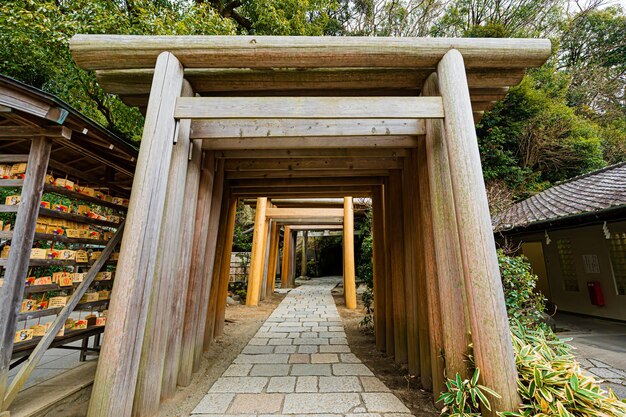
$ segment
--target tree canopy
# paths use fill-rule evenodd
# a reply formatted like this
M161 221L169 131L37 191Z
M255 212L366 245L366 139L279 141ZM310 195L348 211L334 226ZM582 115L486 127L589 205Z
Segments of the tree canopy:
M564 179L610 164L626 160L626 114L624 98L626 81L626 17L620 7L603 7L602 0L589 0L585 4L561 0L7 0L0 3L0 72L57 95L87 115L116 133L134 140L140 139L143 120L137 109L125 106L115 95L105 93L99 86L93 73L81 70L72 61L68 46L69 39L76 33L121 34L219 34L375 36L536 37L551 37L555 51L552 59L541 68L531 71L477 126L485 176L495 209L504 207L515 199L524 197Z

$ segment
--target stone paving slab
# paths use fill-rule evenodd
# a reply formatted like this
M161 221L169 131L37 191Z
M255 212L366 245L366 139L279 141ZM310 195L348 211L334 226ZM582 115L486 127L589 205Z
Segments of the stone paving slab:
M332 289L340 282L340 278L313 280L291 291L261 327L257 333L213 386L192 412L192 417L281 417L413 417L407 407L351 351L331 293Z

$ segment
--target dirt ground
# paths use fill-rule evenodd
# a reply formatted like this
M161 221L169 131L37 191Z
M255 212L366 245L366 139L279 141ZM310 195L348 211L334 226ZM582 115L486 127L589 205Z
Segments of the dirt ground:
M256 308L247 307L240 305L228 306L226 310L226 323L224 336L216 340L204 357L200 370L195 374L190 386L179 390L172 399L162 404L157 417L187 417L208 391L210 387L221 375L254 335L265 320L282 300L285 295L275 294L271 297L266 299Z
M375 373L396 396L400 398L416 417L432 417L440 415L432 403L433 394L420 388L419 379L410 377L406 367L399 365L380 351L376 350L374 335L363 331L359 324L364 316L364 308L359 296L356 310L346 310L343 296L339 294L334 294L335 301L344 325L350 347L354 354Z

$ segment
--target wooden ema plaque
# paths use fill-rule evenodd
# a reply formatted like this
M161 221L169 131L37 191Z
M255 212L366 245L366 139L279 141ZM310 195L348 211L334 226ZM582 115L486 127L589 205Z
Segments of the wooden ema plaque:
M31 329L23 329L16 332L15 335L14 339L14 343L17 343L27 341L32 339L34 334L33 330Z

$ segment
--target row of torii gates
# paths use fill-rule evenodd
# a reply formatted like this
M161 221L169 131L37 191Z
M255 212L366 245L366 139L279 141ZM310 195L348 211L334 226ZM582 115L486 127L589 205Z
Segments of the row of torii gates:
M299 229L303 231L303 248L302 275L306 275L306 230L327 230L341 228L343 232L343 284L346 307L353 310L357 307L356 293L354 235L354 209L352 197L344 197L342 208L305 207L315 203L315 201L300 200L300 207L291 207L279 208L265 197L259 197L256 202L255 220L247 292L246 305L255 306L267 296L273 294L279 256L280 230L284 226L283 252L281 270L281 288L293 288L295 276L295 252L296 246L295 235ZM299 202L288 202L292 205Z
M421 377L424 388L441 391L444 375L467 374L469 343L483 383L500 393L488 415L518 407L517 377L474 125L475 121L523 77L526 68L542 65L552 52L549 40L529 39L370 38L362 37L144 36L77 35L71 41L72 54L79 67L95 71L102 87L145 112L145 124L109 313L88 416L154 416L161 400L170 398L177 384L189 384L189 369L198 369L199 359L222 328L228 276L219 273L228 262L237 202L240 198L370 197L373 203L375 335L377 347ZM172 305L198 309L189 320L167 314ZM252 301L262 287L257 277L251 283ZM184 338L168 338L182 325ZM260 274L259 258L253 266L255 278Z

